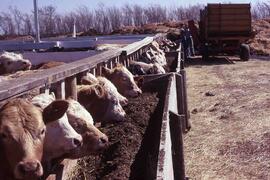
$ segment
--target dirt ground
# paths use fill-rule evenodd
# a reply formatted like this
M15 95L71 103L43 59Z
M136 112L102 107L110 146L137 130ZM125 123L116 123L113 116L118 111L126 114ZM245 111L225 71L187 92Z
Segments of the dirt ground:
M221 59L204 64L199 59L191 61L192 66L187 67L188 100L191 116L192 130L184 137L186 173L191 179L201 180L230 180L239 179L243 180L260 179L270 179L270 80L270 56L267 60L251 60L247 62L235 61L231 64Z
M98 156L91 156L80 159L78 164L70 180L80 180L85 179L90 180L99 179L97 180L105 179L103 180L117 179L121 180L128 179L139 179L135 177L140 177L145 173L142 173L141 168L145 166L144 151L140 147L146 143L152 145L149 141L153 141L153 135L150 140L148 137L148 143L141 140L147 136L147 127L150 122L151 124L151 117L155 110L159 100L156 93L143 93L142 95L136 98L129 99L129 103L127 107L124 108L127 114L126 120L122 123L112 124L108 124L99 129L106 134L109 138L110 144L109 148L100 155Z

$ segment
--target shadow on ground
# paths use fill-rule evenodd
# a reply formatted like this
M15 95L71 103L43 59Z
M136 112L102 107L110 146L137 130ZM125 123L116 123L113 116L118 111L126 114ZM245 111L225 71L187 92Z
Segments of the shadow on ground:
M191 66L197 65L202 66L216 65L229 64L234 64L234 61L240 61L239 58L231 57L230 58L228 57L223 56L217 57L218 56L214 57L208 57L210 58L206 61L203 61L201 56L194 56L196 57L192 57L185 61L185 65L186 67Z

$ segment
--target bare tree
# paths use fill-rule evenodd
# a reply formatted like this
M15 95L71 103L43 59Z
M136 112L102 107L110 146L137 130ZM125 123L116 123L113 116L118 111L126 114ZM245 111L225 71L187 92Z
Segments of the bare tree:
M15 29L14 24L12 19L11 14L4 12L2 12L2 20L0 26L5 36L6 35L15 35Z
M77 20L76 22L76 26L79 31L87 31L91 28L93 28L94 24L94 17L93 12L91 12L87 6L80 6L76 12L75 19Z
M134 5L133 8L133 15L134 25L137 26L143 26L141 25L146 24L146 18L144 14L144 9L142 7L138 5Z
M109 19L111 26L112 30L115 30L120 28L122 24L122 13L120 9L115 7L111 7L107 9L107 15Z
M16 31L17 35L20 35L21 33L21 29L22 31L21 27L23 22L23 16L21 12L20 12L16 6L14 7L9 7L10 11L13 16L14 23L16 27Z
M123 6L122 9L123 15L122 13L123 19L122 17L122 22L124 26L132 26L133 24L133 11L132 7L128 4L127 4Z
M34 18L29 14L25 13L27 14L24 14L22 19L23 21L23 28L22 33L25 35L32 35L33 33L33 24L31 20L32 19Z

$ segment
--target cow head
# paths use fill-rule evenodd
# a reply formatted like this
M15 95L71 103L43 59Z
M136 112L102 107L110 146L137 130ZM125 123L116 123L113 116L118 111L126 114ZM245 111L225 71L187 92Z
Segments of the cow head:
M77 154L74 154L73 158L79 158L87 155L96 154L100 152L106 148L108 144L108 137L97 129L93 124L93 119L89 112L78 102L72 99L68 99L68 100L70 104L69 108L67 112L68 120L71 125L76 131L77 132L82 135L83 139L83 145L78 149Z
M102 71L103 75L113 83L116 87L119 93L125 96L126 97L136 97L142 93L141 89L137 86L134 80L132 73L129 72L128 69L123 66L119 64L115 67L115 68L111 70L105 67L102 67Z
M72 127L69 123L68 120L66 113L64 113L64 115L56 121L46 124L47 128L44 145L44 153L43 160L44 162L48 162L55 158L58 158L63 156L67 157L77 151L77 148L81 147L82 143L82 136L77 133ZM33 104L39 107L45 111L44 114L47 114L44 108L50 103L55 101L55 99L54 94L41 94L36 96L31 100ZM54 107L51 108L54 109Z
M28 101L24 99L15 99L10 101L6 104L0 109L0 145L3 149L4 157L6 157L6 162L9 169L14 175L15 179L32 179L37 178L43 175L43 169L40 162L42 157L43 151L43 144L45 136L46 130L45 124L52 122L56 120L62 116L67 109L67 102L63 101L58 101L52 102L49 106L45 108L43 112L38 108Z
M166 73L164 68L159 64L157 63L153 63L153 65L149 70L151 74L165 74Z
M21 70L30 70L31 66L31 62L28 60L23 58L21 54L12 53L8 52L4 52L0 57L0 67L1 71L0 73L12 73Z
M106 122L119 121L123 121L125 116L125 112L122 107L119 101L115 96L111 96L105 89L101 84L94 84L92 85L84 85L78 86L78 100L90 113L96 121L101 121L102 123Z

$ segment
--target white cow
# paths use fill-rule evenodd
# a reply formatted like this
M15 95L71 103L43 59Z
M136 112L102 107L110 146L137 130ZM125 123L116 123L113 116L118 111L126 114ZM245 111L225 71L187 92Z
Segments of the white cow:
M78 152L78 148L82 146L82 136L75 131L69 123L68 120L66 113L65 113L63 117L56 121L49 123L46 125L47 129L45 137L44 150L44 156L43 161L46 162L50 162L52 159L61 157L61 156L65 155L65 157L68 157L69 153L71 155ZM55 98L54 94L41 94L32 98L31 102L38 107L42 108L43 109L49 104L55 100Z
M164 74L166 73L165 70L160 64L156 63L148 63L135 61L131 61L130 63L129 70L133 73L131 74L137 75L154 74Z
M24 57L20 54L18 54L10 52L4 52L4 53L0 55L0 74L4 74L13 73L17 71L24 70L30 70L31 66L31 62L29 60L22 58Z

